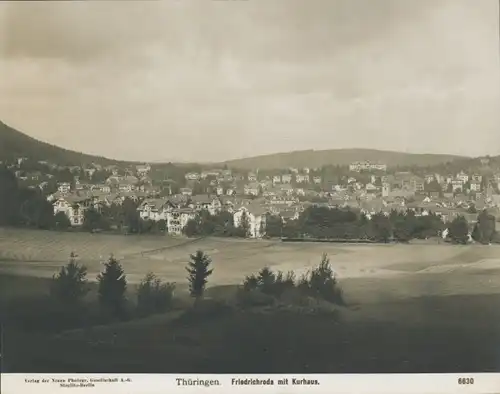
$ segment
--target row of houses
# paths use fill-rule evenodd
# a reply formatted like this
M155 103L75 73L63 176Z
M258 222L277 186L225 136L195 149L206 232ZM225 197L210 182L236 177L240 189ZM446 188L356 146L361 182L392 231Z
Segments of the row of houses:
M261 237L265 229L267 215L280 215L284 221L295 219L308 207L315 206L333 207L356 210L363 213L369 218L377 213L389 214L394 210L402 212L412 210L418 215L438 214L446 223L458 215L466 216L471 222L478 214L469 211L473 206L477 210L487 209L499 218L500 199L486 199L470 201L466 195L451 198L420 196L397 196L381 197L368 194L359 194L355 196L342 192L329 194L327 201L321 203L301 202L297 199L284 196L270 196L257 199L234 198L205 195L191 196L177 195L166 198L150 198L141 195L138 210L140 219L155 221L165 220L169 234L180 235L189 220L195 218L198 213L204 210L214 215L222 211L232 213L236 227L240 222L244 211L248 215L251 237ZM104 205L121 204L127 198L138 200L137 194L122 193L111 195L97 193L69 195L57 193L49 200L54 204L54 213L65 212L73 226L82 226L85 210L91 207L98 209Z

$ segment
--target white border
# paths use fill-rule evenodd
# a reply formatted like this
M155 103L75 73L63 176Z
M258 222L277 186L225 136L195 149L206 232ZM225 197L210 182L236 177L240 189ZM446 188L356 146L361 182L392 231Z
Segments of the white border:
M218 393L231 393L236 391L249 392L261 392L285 394L290 393L372 393L389 394L393 393L436 394L476 393L485 394L500 394L500 373L485 373L469 374L323 374L315 375L287 374L251 375L221 374L217 375L173 374L2 374L0 390L1 394L45 394L77 392L112 394L121 394L140 393L149 394L213 392ZM176 379L213 381L213 385L207 387L203 386L178 384ZM293 379L317 380L318 384L292 384ZM251 384L249 379L272 380L274 385L258 384ZM288 379L288 385L278 385L278 379ZM232 383L237 379L242 379L244 384L236 385ZM64 381L68 386L64 387L57 381ZM80 385L79 380L88 382ZM117 381L108 381L113 378ZM93 382L92 385L84 385Z

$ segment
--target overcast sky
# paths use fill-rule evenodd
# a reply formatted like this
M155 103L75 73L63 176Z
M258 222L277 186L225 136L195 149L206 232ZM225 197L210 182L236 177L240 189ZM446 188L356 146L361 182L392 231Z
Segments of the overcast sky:
M210 161L292 150L361 147L416 152L476 155L500 154L500 81L498 0L306 0L174 1L158 2L0 2L0 120L36 138L71 149L122 159L150 161L160 160Z

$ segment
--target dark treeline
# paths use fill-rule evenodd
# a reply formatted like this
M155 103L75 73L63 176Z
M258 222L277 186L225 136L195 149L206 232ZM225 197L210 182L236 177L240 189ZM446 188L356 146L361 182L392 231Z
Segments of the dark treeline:
M370 219L364 214L347 209L320 207L309 207L295 220L290 220L283 223L281 218L274 216L267 219L267 235L271 237L297 238L334 239L348 239L369 240L380 242L388 242L392 240L400 242L407 242L414 238L423 239L438 236L445 227L439 216L431 213L426 216L417 216L413 211L401 212L393 211L388 215L381 213L372 215Z
M381 213L373 214L369 220L365 214L346 209L319 207L309 207L300 215L298 219L285 222L278 216L271 216L267 218L266 234L270 237L314 239L367 240L386 243L391 241L406 243L413 239L427 239L440 236L444 230L448 229L447 239L451 242L458 244L466 244L469 240L469 225L466 219L460 215L448 223L444 223L439 216L431 212L426 215L417 215L414 211L410 210L404 212L392 211L387 215ZM478 220L472 232L472 238L477 242L485 244L492 242L496 239L495 217L482 210L478 216Z
M202 211L195 216L195 218L188 221L184 230L184 234L189 237L202 236L240 237L244 238L249 235L250 225L245 213L243 215L240 225L235 227L234 220L234 216L230 212L222 211L214 215L211 214L207 211Z
M14 174L6 168L2 167L0 169L0 225L7 226L23 226L44 229L51 229L55 224L53 210L52 206L40 190L20 187Z

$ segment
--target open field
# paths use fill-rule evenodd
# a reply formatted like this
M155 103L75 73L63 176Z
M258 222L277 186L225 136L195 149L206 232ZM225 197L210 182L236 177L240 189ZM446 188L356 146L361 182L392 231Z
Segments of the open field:
M8 299L17 295L33 295L47 293L48 280L67 259L71 251L77 252L81 262L87 265L92 280L100 270L100 260L113 253L122 261L130 283L129 296L133 296L134 286L149 270L168 281L176 281L181 290L186 281L184 268L190 253L200 248L213 257L215 271L209 282L208 295L215 298L229 298L246 274L254 273L266 265L276 269L303 272L319 262L322 253L327 253L339 278L348 306L340 309L340 324L320 316L308 317L255 314L251 312L237 312L230 316L194 322L186 327L172 325L179 311L135 321L51 335L16 331L9 332L3 351L8 362L7 369L13 372L326 372L358 373L395 372L498 372L500 336L500 246L456 246L445 244L369 245L290 243L212 238L192 240L150 236L121 236L0 229L0 299Z
M25 276L50 277L66 262L72 250L78 254L80 262L87 266L90 280L94 279L101 269L101 261L112 253L123 263L129 283L138 283L150 270L166 281L177 282L181 289L185 281L185 267L190 254L201 248L213 258L214 273L210 280L210 286L231 285L241 283L245 275L254 273L265 266L284 271L293 270L299 275L318 263L322 253L328 253L332 265L348 294L355 298L364 298L363 292L374 293L364 302L384 298L402 298L424 295L485 294L500 293L500 246L457 246L445 244L375 245L371 244L363 245L312 243L283 243L275 241L212 238L193 240L160 236L127 236L81 233L65 233L11 229L0 229L0 272Z

